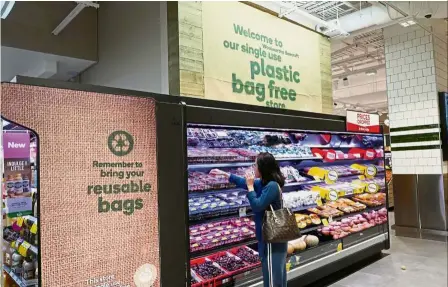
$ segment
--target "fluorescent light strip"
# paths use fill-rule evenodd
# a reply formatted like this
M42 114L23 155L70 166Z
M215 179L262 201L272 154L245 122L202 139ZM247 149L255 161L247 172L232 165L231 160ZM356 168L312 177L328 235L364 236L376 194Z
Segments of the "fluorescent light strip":
M15 3L15 1L0 1L0 7L1 15L1 19L6 19L9 14L11 11Z

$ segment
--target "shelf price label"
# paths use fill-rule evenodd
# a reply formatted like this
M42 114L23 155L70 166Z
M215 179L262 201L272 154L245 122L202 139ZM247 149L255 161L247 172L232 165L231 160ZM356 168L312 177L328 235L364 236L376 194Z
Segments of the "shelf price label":
M33 223L33 224L30 229L30 232L33 234L37 234L37 223Z
M369 183L366 187L366 192L371 193L377 193L379 190L379 186L377 184L373 183Z
M28 250L31 246L28 242L24 241L20 244L20 245L18 249L18 253L22 256L25 257L27 256L27 252Z
M328 193L328 200L332 201L336 201L339 197L338 192L336 190L332 189L330 189Z
M368 178L372 178L376 176L378 171L376 167L373 165L368 165L366 169L365 170L365 176Z
M247 215L247 211L246 207L241 207L243 208L239 208L239 217L246 217Z
M323 225L326 226L330 225L329 224L328 220L325 218L324 218L321 220Z
M338 179L338 173L336 171L332 170L331 170L326 173L325 180L327 184L331 184L335 183Z
M316 201L316 203L318 206L322 206L323 205L322 202L321 198L319 196Z
M17 225L20 227L22 227L24 220L24 218L23 217L19 217L17 220Z
M337 246L337 252L339 252L343 250L343 246L342 243L339 243Z

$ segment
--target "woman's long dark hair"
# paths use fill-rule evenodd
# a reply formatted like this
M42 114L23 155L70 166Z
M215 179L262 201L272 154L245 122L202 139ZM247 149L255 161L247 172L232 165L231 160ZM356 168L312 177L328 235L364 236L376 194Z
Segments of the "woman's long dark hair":
M273 155L267 152L263 152L258 155L256 161L259 173L260 173L261 178L263 186L267 184L271 181L276 181L282 188L285 183L285 179L283 175L280 170L279 166Z

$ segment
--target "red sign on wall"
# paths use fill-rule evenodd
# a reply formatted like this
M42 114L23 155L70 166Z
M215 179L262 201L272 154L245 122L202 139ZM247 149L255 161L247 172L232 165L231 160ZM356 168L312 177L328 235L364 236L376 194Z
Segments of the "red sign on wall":
M347 111L346 127L347 131L354 132L376 133L380 133L379 115L353 111Z

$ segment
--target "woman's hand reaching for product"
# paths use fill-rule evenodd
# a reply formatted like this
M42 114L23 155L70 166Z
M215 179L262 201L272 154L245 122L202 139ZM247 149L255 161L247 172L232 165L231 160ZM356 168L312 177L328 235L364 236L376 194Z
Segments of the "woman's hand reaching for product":
M230 174L221 170L217 169L212 169L210 172L211 175L223 176L227 178L227 180L230 176Z
M255 177L253 173L254 172L249 171L248 173L247 171L245 176L247 187L249 192L252 191L254 191L254 183Z

